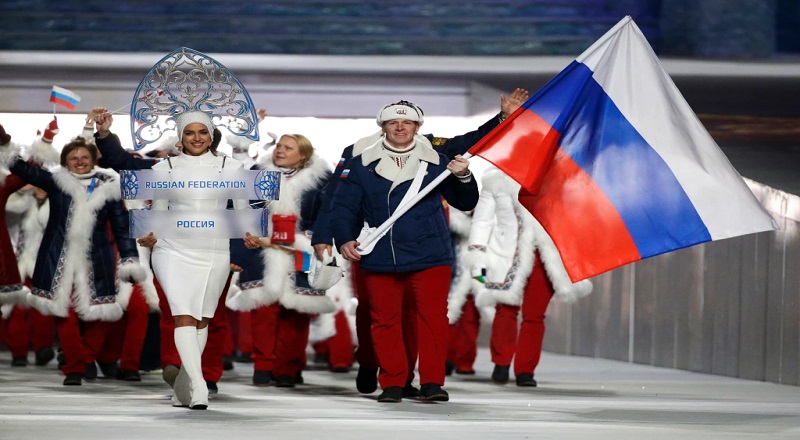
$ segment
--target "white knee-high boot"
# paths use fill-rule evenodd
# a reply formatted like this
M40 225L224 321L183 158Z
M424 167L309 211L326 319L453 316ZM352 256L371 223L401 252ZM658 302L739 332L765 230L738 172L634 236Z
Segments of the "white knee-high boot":
M193 409L205 409L208 405L208 390L202 374L201 361L201 353L199 345L197 328L193 326L175 327L174 338L176 347L181 359L183 369L190 380L191 397L190 397L189 407ZM176 394L181 402L185 404L184 396L178 393L178 383L176 379Z
M204 351L208 338L208 325L204 328L196 330L198 346L201 356Z

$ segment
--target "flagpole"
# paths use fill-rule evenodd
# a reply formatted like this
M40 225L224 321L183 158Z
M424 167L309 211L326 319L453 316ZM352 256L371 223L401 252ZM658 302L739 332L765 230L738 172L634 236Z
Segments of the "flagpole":
M131 106L131 104L129 103L117 109L110 111L109 113L113 114L121 110Z
M614 26L601 37L597 40L587 49L576 58L577 62L581 63L591 54L599 47L603 45L623 27L633 20L629 15L622 19Z
M423 188L405 204L399 207L395 212L360 243L356 250L361 251L371 249L374 242L381 238L396 221L451 174L453 173L448 169L443 172L432 181L427 186ZM461 156L465 159L469 159L473 155L467 152Z

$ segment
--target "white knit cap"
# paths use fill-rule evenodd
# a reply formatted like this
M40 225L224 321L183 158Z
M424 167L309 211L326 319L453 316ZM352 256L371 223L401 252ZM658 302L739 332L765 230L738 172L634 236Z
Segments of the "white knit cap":
M185 127L193 123L201 123L207 127L212 137L213 137L214 127L210 114L200 111L191 111L189 112L185 112L179 115L176 119L177 136L181 139L185 128Z
M418 122L421 127L424 121L423 112L421 108L410 102L406 101L400 101L398 102L387 105L380 110L376 120L378 125L382 126L384 122L396 119L404 119Z

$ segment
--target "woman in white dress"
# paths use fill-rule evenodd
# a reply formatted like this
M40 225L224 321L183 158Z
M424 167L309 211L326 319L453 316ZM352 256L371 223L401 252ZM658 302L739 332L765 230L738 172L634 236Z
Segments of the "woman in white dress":
M143 246L152 248L152 268L163 288L175 321L174 341L182 362L181 372L176 379L172 401L173 406L187 406L192 409L206 409L208 405L208 390L201 370L201 355L205 347L208 336L208 324L215 311L230 271L230 248L228 239L158 239L155 234L151 233L137 241ZM207 167L211 169L242 169L242 163L216 152L211 146L213 138L214 127L210 116L204 112L194 111L181 114L176 119L176 124L183 148L179 156L169 158L153 166L154 170L194 167ZM172 199L154 201L153 210L213 210L226 208L227 200L205 199L199 200Z

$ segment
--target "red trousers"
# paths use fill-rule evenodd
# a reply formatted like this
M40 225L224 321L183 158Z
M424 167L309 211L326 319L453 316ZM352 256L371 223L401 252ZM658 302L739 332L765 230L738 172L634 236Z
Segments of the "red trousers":
M222 294L214 315L210 320L207 344L202 354L202 369L205 380L218 382L223 372L223 353L228 332L228 325L225 304L226 294ZM154 277L154 282L159 298L159 306L161 310L160 329L161 368L169 365L181 366L181 362L174 341L174 320L165 295L158 281ZM230 274L222 292L227 292L231 278Z
M13 357L26 357L31 346L35 352L47 347L52 347L55 337L55 329L54 318L51 316L42 315L39 311L31 307L17 305L13 307L10 315L5 321L5 342Z
M85 374L86 370L85 364L95 362L97 354L102 346L111 323L103 321L85 321L82 336L78 318L74 310L70 308L68 316L64 318L59 317L55 318L57 332L65 363L61 369L64 374L76 373Z
M281 306L277 316L277 335L275 347L275 359L272 371L274 377L289 376L293 378L304 369L306 362L306 349L308 342L310 321L312 315L285 308Z
M334 316L335 333L332 337L314 344L314 353L327 355L328 365L331 369L342 368L349 368L353 365L354 357L354 349L350 327L345 310L339 310Z
M236 351L243 353L252 353L253 349L251 322L251 311L244 312L227 309L226 311L230 330L228 339L226 343L225 355L235 355Z
M149 310L142 288L139 284L135 284L125 313L121 319L109 325L109 334L97 356L97 361L108 363L120 361L120 368L124 370L138 371L147 330Z
M460 319L455 323L450 326L448 350L448 360L454 364L455 368L458 372L465 371L473 371L474 363L477 356L477 339L479 334L480 324L480 314L475 304L473 295L469 295L463 307Z
M267 306L263 306L250 311L250 319L252 350L251 358L254 365L254 370L267 371L273 371L275 365L276 351L276 343L278 336L278 316L281 306L277 303Z
M506 366L510 365L513 357L515 375L526 373L533 373L540 360L545 329L545 313L554 292L552 285L536 251L533 271L525 288L521 307L498 304L492 327L490 346L492 362L497 365ZM518 315L521 308L522 314L522 320L517 333L518 323Z
M336 334L327 340L328 356L328 362L331 368L350 368L354 360L354 349L351 331L347 316L345 310L340 310L334 315Z
M418 339L420 384L444 384L448 336L447 297L450 285L451 266L437 266L431 268L413 272L399 273L363 272L369 296L372 323L371 330L374 347L380 366L379 381L381 388L404 387L409 377L409 366L407 350L404 340L405 314L406 303L413 303L416 309Z
M374 369L378 369L380 365L374 347L372 335L372 322L369 289L366 284L364 273L357 262L351 262L352 284L354 291L354 295L358 300L358 305L356 309L356 331L358 342L356 357L360 367ZM418 353L417 336L417 318L416 307L412 297L404 297L402 321L403 341L407 358L408 372L407 383L411 383L414 378L414 371L416 366Z

